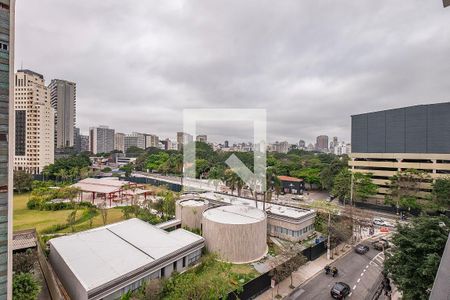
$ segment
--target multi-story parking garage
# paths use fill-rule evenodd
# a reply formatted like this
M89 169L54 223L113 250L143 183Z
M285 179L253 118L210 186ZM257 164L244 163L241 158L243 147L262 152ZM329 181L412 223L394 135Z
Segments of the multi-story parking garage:
M410 169L415 169L423 171L428 174L430 179L420 185L422 197L426 197L431 189L431 180L441 177L450 176L450 102L426 105L421 105L362 114L352 116L352 152L349 164L353 172L373 173L373 182L379 186L378 193L374 198L378 204L382 204L385 196L388 192L388 180L399 171Z

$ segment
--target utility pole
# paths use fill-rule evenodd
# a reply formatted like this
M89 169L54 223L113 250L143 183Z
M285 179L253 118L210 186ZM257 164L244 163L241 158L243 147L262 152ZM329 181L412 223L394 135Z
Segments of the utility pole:
M331 249L330 251L331 245L331 213L329 210L328 215L328 230L327 247L327 259L331 259Z

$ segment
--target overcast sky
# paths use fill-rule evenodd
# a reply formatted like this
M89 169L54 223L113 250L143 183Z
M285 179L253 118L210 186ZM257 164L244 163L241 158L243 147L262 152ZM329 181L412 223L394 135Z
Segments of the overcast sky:
M174 137L182 128L182 109L187 108L267 108L269 141L313 141L317 135L324 134L350 140L350 115L365 112L410 105L450 101L450 8L444 9L441 0L396 0L262 1L163 0L159 1L49 0L18 0L16 10L16 68L24 67L43 74L48 84L53 77L77 82L77 124L85 134L89 127L104 124L124 133L135 131L158 134L162 137ZM251 140L251 129L217 123L203 126L199 129L217 140Z

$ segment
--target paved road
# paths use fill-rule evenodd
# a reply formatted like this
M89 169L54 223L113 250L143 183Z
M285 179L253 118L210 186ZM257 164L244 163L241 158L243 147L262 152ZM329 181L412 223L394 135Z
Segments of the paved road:
M321 273L309 281L295 289L287 299L291 300L302 299L300 300L317 299L332 299L330 292L331 288L335 282L341 281L347 283L352 290L351 294L346 298L351 299L371 299L381 279L381 272L384 258L383 253L376 250L370 246L369 252L364 255L357 254L353 250L332 265L337 267L339 271L338 277L333 278L332 276Z

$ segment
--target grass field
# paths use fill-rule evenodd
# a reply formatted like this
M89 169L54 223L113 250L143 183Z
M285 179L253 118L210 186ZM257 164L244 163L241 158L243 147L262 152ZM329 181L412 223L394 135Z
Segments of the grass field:
M39 232L53 225L60 224L64 224L67 222L67 218L72 211L72 210L47 211L33 210L28 209L26 205L31 193L25 193L23 194L14 194L13 217L13 227L14 231L35 228ZM123 220L122 210L114 208L108 210L107 224L108 224L117 222ZM89 229L90 227L89 220L74 226L74 231L79 231ZM102 226L103 222L100 214L93 218L92 227ZM77 218L79 218L83 212L83 210L78 210L77 214ZM71 232L71 227L60 232Z

